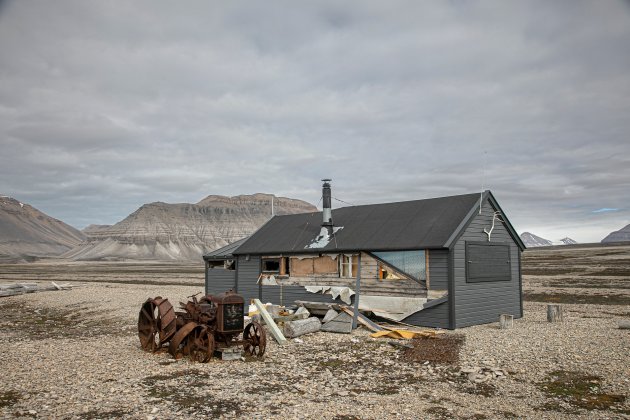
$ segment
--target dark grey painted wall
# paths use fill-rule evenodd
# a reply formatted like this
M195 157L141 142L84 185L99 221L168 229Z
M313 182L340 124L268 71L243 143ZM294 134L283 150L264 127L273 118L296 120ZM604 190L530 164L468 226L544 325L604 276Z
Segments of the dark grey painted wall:
M448 290L448 249L440 250L433 250L429 250L429 286L430 290Z
M227 270L223 268L206 268L206 294L216 294L224 292L230 289L235 289L235 284L236 270Z
M445 329L449 327L449 306L448 301L434 307L428 308L414 314L404 319L403 322L414 325L421 326L439 328L443 328Z
M453 262L455 306L455 328L459 328L472 325L497 322L501 314L510 314L517 318L521 316L521 305L519 256L520 250L502 223L497 221L491 236L491 241L510 244L511 272L511 279L507 281L472 283L466 283L466 264L465 241L487 241L487 235L483 232L484 228L490 229L492 223L494 208L486 201L482 207L481 215L477 214L453 247Z
M259 285L257 284L260 273L260 257L251 255L248 262L246 256L239 256L237 260L237 290L240 295L242 295L247 306L250 303L251 299L260 298Z
M333 300L331 295L318 293L313 293L307 292L303 286L283 286L281 291L279 286L262 286L263 303L270 302L274 304L280 304L280 296L282 292L282 304L285 305L291 305L297 300L316 302L328 302L343 303L340 299L333 301Z

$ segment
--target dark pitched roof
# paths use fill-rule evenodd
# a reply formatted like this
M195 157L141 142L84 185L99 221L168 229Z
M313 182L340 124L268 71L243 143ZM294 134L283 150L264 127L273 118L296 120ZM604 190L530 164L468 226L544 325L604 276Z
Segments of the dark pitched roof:
M469 213L473 207L479 205L480 193L471 194L411 201L346 207L332 210L334 227L344 226L324 248L308 249L304 248L311 244L320 231L322 220L322 212L317 212L293 215L277 216L271 219L234 251L234 254L305 253L313 252L370 250L377 251L421 249L428 248L442 248Z
M205 260L216 259L229 259L233 257L233 251L246 241L250 237L246 237L231 243L225 246L212 251L202 256Z

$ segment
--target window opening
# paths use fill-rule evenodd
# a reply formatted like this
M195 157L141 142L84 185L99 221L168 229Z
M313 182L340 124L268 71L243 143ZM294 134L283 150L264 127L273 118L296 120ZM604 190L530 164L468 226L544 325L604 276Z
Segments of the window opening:
M357 260L356 256L342 254L339 258L339 271L340 277L347 278L355 278L357 271Z
M400 274L408 275L417 280L426 280L426 259L424 250L417 250L413 251L376 252L373 254L401 272L396 274L395 271L383 264L379 263L379 278L384 279L399 279L404 277Z
M224 261L222 260L210 260L212 261L208 261L208 267L211 269L220 268L224 268Z
M378 278L381 280L400 280L405 278L401 275L385 265L379 262L378 265Z
M279 273L280 271L280 258L263 258L262 261L262 271L265 273Z

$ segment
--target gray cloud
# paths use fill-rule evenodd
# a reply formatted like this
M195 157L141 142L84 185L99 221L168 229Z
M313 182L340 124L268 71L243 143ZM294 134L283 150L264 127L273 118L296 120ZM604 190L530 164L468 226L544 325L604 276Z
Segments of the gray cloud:
M12 195L80 228L90 223L114 223L149 201L195 202L207 195L269 192L318 202L320 177L333 177L334 196L351 203L385 202L471 192L484 187L493 190L516 227L556 240L567 234L581 241L595 241L630 222L630 156L628 102L630 95L630 7L627 2L321 2L296 5L292 2L253 3L173 2L3 2L0 17L0 193Z

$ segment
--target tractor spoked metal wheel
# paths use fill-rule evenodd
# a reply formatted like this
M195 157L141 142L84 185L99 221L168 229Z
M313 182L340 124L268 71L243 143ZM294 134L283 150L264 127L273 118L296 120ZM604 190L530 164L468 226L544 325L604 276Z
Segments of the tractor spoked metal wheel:
M176 359L181 359L184 355L188 355L190 347L188 339L191 333L195 328L199 326L196 322L190 322L186 324L175 333L171 339L169 345L169 353Z
M215 348L215 343L213 333L210 329L205 326L197 326L188 337L188 349L190 358L194 362L207 363L213 356Z
M138 331L141 347L147 351L155 351L162 347L174 334L176 329L176 317L172 306L168 300L157 297L154 299L149 299L143 304L139 313L138 324Z
M244 351L248 353L253 356L259 357L263 357L266 347L266 334L264 329L260 323L256 322L252 322L246 326L243 335L244 347Z

